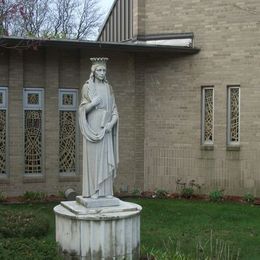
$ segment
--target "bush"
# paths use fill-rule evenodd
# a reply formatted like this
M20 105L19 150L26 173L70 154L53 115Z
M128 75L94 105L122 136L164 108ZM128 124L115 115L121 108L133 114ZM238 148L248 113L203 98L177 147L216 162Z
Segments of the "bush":
M210 191L209 197L210 201L217 202L219 202L223 200L224 196L224 190L216 190L211 192Z
M248 203L254 203L255 199L254 195L248 192L248 193L245 194L243 198L244 201Z
M131 193L132 196L140 196L141 193L139 189L137 188L135 188Z
M23 198L28 201L45 201L47 197L47 194L43 192L42 192L27 191L23 194Z
M5 193L1 191L0 194L0 202L4 202L5 201L7 197Z
M0 238L26 237L28 238L35 237L37 238L46 235L49 229L49 223L47 219L42 216L37 216L31 213L13 212L10 211L0 212Z
M156 195L153 197L161 199L169 197L168 196L168 192L167 191L162 189L157 189L159 190L156 190L154 195Z
M194 192L194 189L190 187L186 187L188 188L183 188L181 191L181 197L188 199L191 198Z

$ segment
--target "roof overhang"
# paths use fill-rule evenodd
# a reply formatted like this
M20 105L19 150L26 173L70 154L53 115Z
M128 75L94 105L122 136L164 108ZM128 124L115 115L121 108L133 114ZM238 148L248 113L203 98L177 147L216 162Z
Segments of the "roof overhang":
M30 38L10 37L4 36L0 36L0 47L5 48L30 49L36 49L42 47L56 47L73 48L86 49L105 50L109 50L125 52L142 53L168 53L183 54L190 55L198 53L200 50L199 48L187 47L174 46L162 45L157 45L141 43L137 43L125 42L122 43L106 42L89 41L81 40L54 39Z

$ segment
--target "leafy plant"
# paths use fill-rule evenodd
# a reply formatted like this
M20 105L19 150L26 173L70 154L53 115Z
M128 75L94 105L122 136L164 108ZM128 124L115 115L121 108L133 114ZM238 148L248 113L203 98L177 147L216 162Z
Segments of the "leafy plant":
M5 193L2 191L0 193L0 202L4 202L5 201L7 197Z
M58 196L65 199L66 198L65 193L64 191L59 190L58 192Z
M194 189L191 187L186 187L182 189L181 194L182 197L187 199L191 198L194 192Z
M47 196L47 194L43 192L42 192L27 191L23 194L23 198L28 201L42 201L46 200Z
M243 199L245 202L250 203L254 203L255 199L254 195L248 192L244 195Z
M14 212L9 211L5 211L0 213L0 237L6 238L19 237L38 237L46 235L49 229L49 223L47 219L42 216L36 215L32 213Z
M223 200L224 198L224 190L215 190L209 193L209 197L210 201L215 202L219 202Z
M181 179L177 179L176 184L176 188L178 193L180 193L181 197L184 198L188 199L192 197L194 195L195 191L199 193L200 193L202 185L199 184L194 180L189 181L189 183L184 182L183 183Z
M155 197L155 198L164 199L162 198L167 198L168 196L168 192L165 190L161 189L157 189L156 191L155 189L155 195L154 193Z
M139 196L141 193L139 189L137 188L133 189L133 190L131 194L133 196Z

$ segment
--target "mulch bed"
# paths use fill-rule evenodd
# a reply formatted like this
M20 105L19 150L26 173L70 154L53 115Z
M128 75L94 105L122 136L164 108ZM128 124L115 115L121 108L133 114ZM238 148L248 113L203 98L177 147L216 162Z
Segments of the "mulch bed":
M65 198L59 196L53 195L49 195L43 200L27 200L22 197L24 196L19 196L9 197L5 198L5 200L1 202L0 203L1 204L19 204L36 203L40 203L38 202L45 203L54 202L58 202L66 200Z
M27 200L22 197L24 196L6 197L4 201L0 202L0 204L18 204L37 203L41 203L58 202L66 200L65 198L60 196L54 195L49 195L43 200L38 201L36 200ZM147 192L143 192L139 195L133 195L126 193L116 193L115 196L122 199L131 198L142 198L153 199L157 198L155 192L149 191L145 191ZM165 197L164 199L181 199L199 201L209 201L209 197L206 195L201 194L201 195L195 194L197 195L192 195L189 199L181 197L181 195L177 193L168 193ZM240 203L246 203L241 196L237 196L225 195L223 201L226 201ZM256 198L253 204L255 205L259 205L260 207L260 198Z

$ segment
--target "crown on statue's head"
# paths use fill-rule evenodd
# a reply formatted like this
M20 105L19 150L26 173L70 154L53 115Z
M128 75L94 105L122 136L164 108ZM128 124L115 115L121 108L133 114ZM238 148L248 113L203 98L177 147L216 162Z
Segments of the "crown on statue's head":
M109 59L105 57L93 57L95 58L90 58L90 59L92 63L92 65L101 65L106 66L106 64Z

